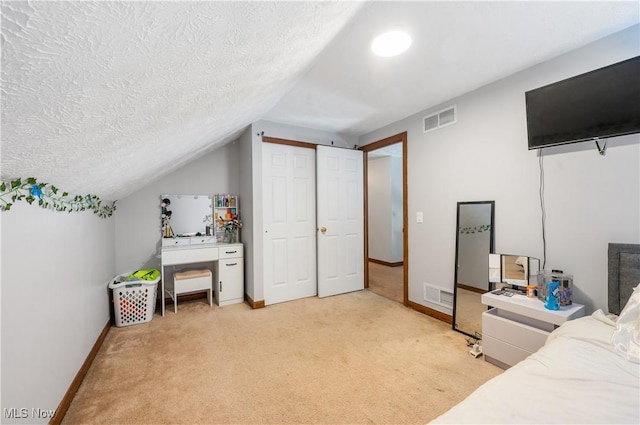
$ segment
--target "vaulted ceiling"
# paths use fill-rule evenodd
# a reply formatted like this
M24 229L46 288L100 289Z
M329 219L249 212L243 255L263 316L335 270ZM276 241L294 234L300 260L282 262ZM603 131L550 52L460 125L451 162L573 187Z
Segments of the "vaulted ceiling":
M640 20L640 6L637 1L573 2L259 2L32 2L8 1L2 2L2 45L1 180L31 176L56 185L71 193L92 193L108 200L123 198L145 184L234 139L251 123L261 119L353 135L360 135L635 24ZM376 58L368 48L374 36L396 26L405 29L414 37L412 46L406 54L392 58Z

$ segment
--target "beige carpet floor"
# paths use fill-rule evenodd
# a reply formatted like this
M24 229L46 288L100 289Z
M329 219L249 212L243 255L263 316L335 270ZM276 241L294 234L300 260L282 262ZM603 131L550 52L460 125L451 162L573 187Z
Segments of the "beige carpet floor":
M252 310L245 304L211 308L202 300L179 304L177 315L169 311L163 318L156 314L151 322L122 328L112 328L65 416L63 424L377 424L426 423L460 401L485 381L501 373L500 369L469 355L464 335L451 330L451 326L364 289L357 292L322 299L313 297Z

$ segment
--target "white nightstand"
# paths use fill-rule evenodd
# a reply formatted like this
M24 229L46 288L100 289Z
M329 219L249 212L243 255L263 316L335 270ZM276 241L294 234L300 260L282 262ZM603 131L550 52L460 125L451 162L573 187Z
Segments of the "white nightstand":
M555 311L546 309L543 302L537 298L529 298L523 295L516 295L509 297L502 295L497 295L487 292L481 296L481 302L493 308L483 313L482 318L482 343L485 360L505 369L519 362L542 347L551 331L565 322L583 316L585 309L584 305L574 303Z

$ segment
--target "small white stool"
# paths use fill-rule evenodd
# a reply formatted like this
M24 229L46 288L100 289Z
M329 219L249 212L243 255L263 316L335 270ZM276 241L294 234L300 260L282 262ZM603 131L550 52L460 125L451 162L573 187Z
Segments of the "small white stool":
M212 291L212 272L207 269L197 269L195 270L185 270L174 272L173 276L174 280L174 312L177 313L177 298L179 294L183 294L196 292L207 291L207 296L210 307L212 305L213 298Z

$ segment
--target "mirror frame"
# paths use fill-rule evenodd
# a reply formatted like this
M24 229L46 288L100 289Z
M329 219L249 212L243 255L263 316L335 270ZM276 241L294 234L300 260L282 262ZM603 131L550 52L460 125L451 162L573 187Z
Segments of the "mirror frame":
M460 237L460 216L461 206L466 205L471 205L486 204L491 206L490 223L490 237L489 250L487 257L487 272L488 270L488 263L489 253L494 253L495 225L495 201L466 201L466 202L457 202L456 227L455 260L454 265L454 277L453 306L452 329L473 338L480 340L481 336L471 334L460 329L456 328L457 295L458 267L459 235ZM487 278L486 287L487 293L491 287Z

